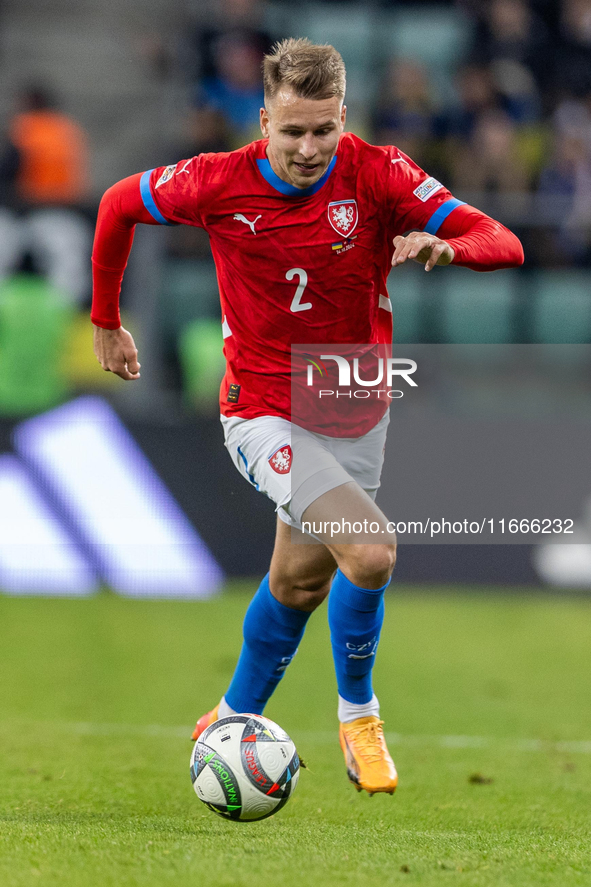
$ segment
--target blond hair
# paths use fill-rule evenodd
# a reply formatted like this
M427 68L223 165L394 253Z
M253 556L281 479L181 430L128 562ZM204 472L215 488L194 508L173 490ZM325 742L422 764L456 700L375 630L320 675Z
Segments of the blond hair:
M277 43L269 54L265 55L263 63L263 73L265 100L270 101L282 87L290 87L300 98L324 99L336 96L342 100L345 94L346 74L343 60L339 52L331 45L314 45L308 38L289 38Z

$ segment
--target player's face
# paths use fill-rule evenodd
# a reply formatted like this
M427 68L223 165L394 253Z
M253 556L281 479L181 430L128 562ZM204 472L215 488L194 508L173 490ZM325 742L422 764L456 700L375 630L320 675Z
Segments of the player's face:
M299 188L304 189L316 183L325 172L336 152L340 135L344 129L346 109L338 97L326 99L311 99L298 97L290 88L280 91L267 103L268 107L261 109L261 129L264 137L269 139L267 154L273 171L283 180Z

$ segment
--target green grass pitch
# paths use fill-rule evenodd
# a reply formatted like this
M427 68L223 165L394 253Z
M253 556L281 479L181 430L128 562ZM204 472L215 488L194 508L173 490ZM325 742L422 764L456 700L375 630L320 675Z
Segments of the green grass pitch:
M132 601L105 594L85 600L0 599L0 884L4 887L126 887L251 887L254 883L285 887L385 885L485 885L489 887L537 887L591 884L591 600L504 593L475 594L403 589L390 593L375 678L390 746L401 775L395 797L358 795L346 779L336 731L335 693L325 607L315 614L297 656L266 713L290 732L308 765L292 800L277 816L256 824L227 823L210 813L194 795L189 778L190 732L196 718L218 701L231 674L239 646L241 620L253 586L243 584L205 603Z

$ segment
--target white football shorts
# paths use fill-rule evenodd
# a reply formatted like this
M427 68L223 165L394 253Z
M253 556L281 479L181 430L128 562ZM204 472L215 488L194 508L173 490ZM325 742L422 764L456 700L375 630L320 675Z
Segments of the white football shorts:
M389 417L388 411L377 425L366 434L358 438L334 438L308 431L280 417L266 416L249 419L221 416L226 446L235 465L244 478L275 502L277 514L288 525L300 529L302 516L308 506L323 494L345 483L356 481L374 500L380 483Z

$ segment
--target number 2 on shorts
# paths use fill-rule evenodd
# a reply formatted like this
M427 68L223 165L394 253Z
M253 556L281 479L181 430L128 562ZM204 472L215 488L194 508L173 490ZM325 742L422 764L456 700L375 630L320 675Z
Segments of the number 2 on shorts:
M299 279L299 283L292 301L290 308L291 312L298 312L310 309L313 307L311 302L301 303L301 299L308 282L308 276L306 270L299 268L293 268L286 272L286 279L289 281L293 280L296 275Z

